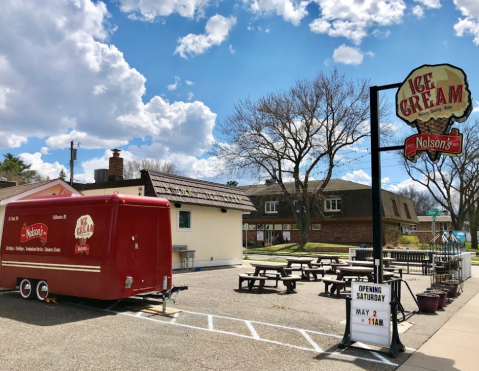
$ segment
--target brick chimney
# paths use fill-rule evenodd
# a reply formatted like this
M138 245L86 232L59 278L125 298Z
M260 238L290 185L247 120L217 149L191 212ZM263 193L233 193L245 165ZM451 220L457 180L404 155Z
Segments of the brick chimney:
M123 180L123 158L121 158L119 152L122 150L116 149L112 149L113 153L113 158L112 156L109 160L109 170L108 181L114 181Z

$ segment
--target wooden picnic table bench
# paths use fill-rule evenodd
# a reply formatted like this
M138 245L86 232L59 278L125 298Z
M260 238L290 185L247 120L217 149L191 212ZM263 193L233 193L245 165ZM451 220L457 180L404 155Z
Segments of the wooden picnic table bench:
M296 289L296 282L300 281L302 277L298 276L288 276L286 277L281 277L280 279L285 285L287 289L287 290L288 295L290 293L295 289Z
M242 285L244 281L248 281L248 290L251 291L254 286L254 284L257 280L259 282L258 287L257 285L259 291L261 292L265 284L266 280L268 280L268 277L262 276L256 276L245 274L239 274L239 290L243 289Z
M346 281L329 278L323 278L322 282L323 281L325 285L325 293L329 293L328 289L329 285L332 285L331 288L330 294L333 295L335 290L336 292L336 296L339 297L340 295L340 290L345 288L346 284Z

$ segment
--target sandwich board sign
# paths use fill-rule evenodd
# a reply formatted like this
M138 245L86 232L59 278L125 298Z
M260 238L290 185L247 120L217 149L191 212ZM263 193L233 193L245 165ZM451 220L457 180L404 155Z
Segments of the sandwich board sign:
M350 340L354 342L362 342L389 347L391 343L391 328L390 324L391 318L391 286L387 284L381 284L361 282L352 282L351 291L351 329Z
M415 163L420 155L425 152L432 162L438 162L441 155L458 156L462 155L463 137L458 129L450 129L455 122L464 122L469 116L472 111L472 98L465 72L459 68L446 63L437 65L424 65L412 71L406 78L396 93L396 115L412 127L417 129L418 134L406 138L404 156L409 160Z

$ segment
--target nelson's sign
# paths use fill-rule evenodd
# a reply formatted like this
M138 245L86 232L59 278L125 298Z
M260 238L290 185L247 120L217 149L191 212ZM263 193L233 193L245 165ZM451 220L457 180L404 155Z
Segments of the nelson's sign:
M442 153L452 156L462 155L462 136L458 129L450 129L454 122L464 122L472 111L472 99L464 70L448 64L439 65L424 65L412 71L404 81L396 94L396 114L409 125L418 129L418 134L405 139L405 157L414 163L422 152L426 152L432 161L437 162Z

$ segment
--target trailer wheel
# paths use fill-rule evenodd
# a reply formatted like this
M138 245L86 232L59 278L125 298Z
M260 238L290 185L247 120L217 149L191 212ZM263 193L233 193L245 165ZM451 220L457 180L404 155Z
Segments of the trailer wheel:
M25 299L31 299L35 298L36 286L36 281L28 279L23 279L20 283L20 292L21 296Z
M36 288L36 296L38 300L44 301L48 296L49 291L48 290L48 285L46 281L44 280L40 280L37 285Z

